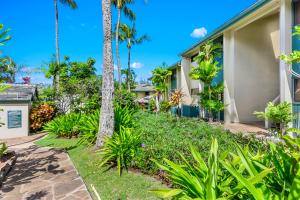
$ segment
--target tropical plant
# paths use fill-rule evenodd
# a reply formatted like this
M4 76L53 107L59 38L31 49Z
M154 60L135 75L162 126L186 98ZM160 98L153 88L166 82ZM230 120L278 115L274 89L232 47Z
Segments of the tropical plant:
M167 97L168 87L167 82L168 78L172 75L172 71L165 67L159 66L153 70L152 73L152 82L155 88L156 92L156 107L159 112L160 108L159 105L160 97L163 93L164 94L164 98L165 100L169 99Z
M183 97L185 96L183 92L182 93L182 89L177 89L172 93L171 94L170 99L169 101L170 105L176 107L176 116L179 117L180 117L180 107L179 107L181 102L182 102Z
M116 53L117 61L118 73L119 89L121 89L122 82L121 69L121 65L119 53L119 33L121 17L121 11L123 11L124 15L128 17L131 20L135 20L135 15L132 10L129 9L127 5L130 4L134 3L134 0L111 0L112 4L117 8L117 16L116 32L114 33L116 42Z
M79 129L80 131L79 127L81 122L81 114L73 113L65 115L64 115L57 117L53 120L47 123L44 127L44 131L48 132L49 134L53 134L57 136L58 137L66 137L68 138L77 137L80 132Z
M141 145L140 137L139 134L133 134L132 129L126 128L121 127L120 131L118 133L114 133L112 137L107 137L105 140L103 148L100 151L100 155L102 156L100 166L109 165L107 166L112 167L117 166L118 171L120 176L121 176L122 170L124 169L128 170L128 167L132 161Z
M258 117L256 118L267 120L275 124L276 130L278 132L281 134L285 133L286 129L287 128L289 123L292 122L293 118L292 107L291 103L285 102L283 102L277 105L275 105L271 102L268 103L268 104L265 112L254 112L254 114Z
M131 28L128 24L122 24L120 25L119 40L122 42L126 42L128 51L128 71L126 79L127 87L127 88L130 92L130 80L131 74L130 76L131 70L131 50L134 45L137 45L150 40L149 36L145 35L143 35L139 37L138 38L137 33L134 22Z
M120 107L124 108L125 107L131 109L135 109L137 108L136 101L136 95L134 93L130 92L127 91L129 90L123 89L122 90L118 90L116 91L114 101L116 105L117 103Z
M55 36L56 54L56 64L59 69L60 66L60 60L59 43L59 17L58 6L57 2L58 0L54 0L55 16ZM59 1L60 3L69 7L72 9L76 9L77 8L77 4L76 4L75 0L59 0ZM57 85L59 88L59 75L54 78L55 83L54 88L56 89Z
M208 199L213 200L222 198L222 192L220 189L220 181L218 175L220 172L218 158L218 144L216 139L213 139L207 165L206 164L199 152L196 151L194 147L190 146L191 153L195 161L192 163L188 162L182 154L179 154L182 160L182 164L177 164L167 159L163 159L166 164L161 164L157 161L155 161L158 166L168 174L167 176L177 188L175 189L167 189L151 190L161 198L186 199Z
M113 103L114 89L114 70L112 52L112 30L111 25L112 27L111 4L111 0L102 0L102 16L103 22L104 42L104 46L103 50L104 54L103 72L102 95L101 111L100 115L100 119L99 125L100 123L99 132L97 138L96 146L99 147L103 145L104 139L113 135L114 129L114 107Z
M47 123L52 120L55 115L55 108L47 103L43 103L39 105L31 110L30 117L30 129L34 132L41 130L43 126Z
M169 102L167 101L162 101L161 100L160 104L159 108L160 106L160 111L164 112L168 112L169 111L171 106Z
M98 111L93 112L95 113L83 115L81 118L81 120L79 128L80 133L79 136L79 144L85 143L90 144L95 144L97 137L98 130L99 126L99 118L100 112Z
M128 76L129 78L129 84L131 89L134 88L135 88L136 82L136 80L135 82L137 76L134 70L132 69L131 68L130 73L128 73L128 69L122 69L121 72L122 76L125 76L125 84L122 84L124 88L127 88L128 87L127 80ZM130 92L129 90L128 92Z
M207 110L209 117L208 117L211 123L213 120L213 111L217 112L223 109L222 102L219 98L219 94L223 92L218 89L223 88L223 84L220 83L216 85L213 81L218 74L221 70L221 68L216 60L220 54L220 44L215 44L210 41L200 47L199 55L196 58L197 66L195 67L193 66L190 73L190 77L195 80L198 80L204 83L204 90L200 94L200 104Z
M8 35L8 31L9 33L10 29L4 29L4 25L2 24L0 24L0 46L6 45L4 44L12 38L10 37L12 36Z
M7 56L4 56L0 58L0 82L13 83L15 82L15 76L17 71L17 67L16 64L11 58Z
M133 126L133 116L134 110L127 107L122 107L118 105L115 105L115 109L114 113L115 119L115 132L119 132L117 131L121 130L121 127L128 128L132 128Z
M0 145L0 159L4 157L3 156L7 155L9 151L8 152L8 148L5 142L1 142Z

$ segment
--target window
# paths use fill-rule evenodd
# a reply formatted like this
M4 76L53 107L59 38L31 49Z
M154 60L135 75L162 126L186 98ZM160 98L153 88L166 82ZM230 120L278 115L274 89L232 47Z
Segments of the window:
M150 96L150 92L145 92L145 96Z
M191 90L191 95L199 95L200 91L199 93L199 88L194 88L192 89Z
M294 81L294 101L296 102L300 102L300 80L299 78L295 78Z
M294 25L299 25L300 23L300 1L298 0L294 2Z

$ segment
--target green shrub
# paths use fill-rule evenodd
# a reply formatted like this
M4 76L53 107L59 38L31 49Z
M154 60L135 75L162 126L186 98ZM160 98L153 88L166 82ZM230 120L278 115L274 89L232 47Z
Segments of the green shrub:
M156 110L156 103L154 99L151 99L149 102L149 107L150 111L152 111Z
M122 107L122 108L126 107L130 109L136 109L137 107L137 105L135 101L136 99L136 95L134 93L130 92L126 89L121 89L123 90L117 90L115 93L115 104L116 104Z
M164 112L168 112L170 110L171 106L169 102L167 101L163 101L161 102L160 103L160 111Z
M45 125L44 130L49 133L51 134L55 134L58 137L66 137L70 138L79 134L79 126L81 122L81 114L74 113L70 113L72 114L63 115L56 118L50 122Z
M135 156L137 151L140 147L141 145L140 141L140 137L138 134L134 134L132 133L132 129L122 127L119 132L115 132L112 137L107 137L104 143L104 147L100 150L100 154L102 155L102 160L100 166L107 165L111 167L117 166L119 174L120 175L121 175L123 168L127 170L132 160Z
M95 143L97 139L97 135L99 128L99 121L100 113L101 112L97 111L92 114L84 115L82 116L81 121L79 128L80 133L79 135L79 139L80 137L79 143L83 143L85 142L89 144L93 144Z
M250 144L251 149L257 150L259 148L263 148L265 147L261 142L244 138L240 135L224 131L223 127L214 127L204 122L197 119L183 118L179 121L174 117L166 113L160 113L154 114L147 112L140 111L134 114L134 132L141 134L141 139L145 147L140 149L134 160L133 167L139 168L144 172L150 174L155 174L159 172L159 168L150 159L160 160L166 158L176 163L179 163L181 159L174 151L180 151L189 161L192 159L188 149L189 144L194 145L206 160L210 148L211 138L214 137L218 139L220 148L221 151L234 150L235 148L233 144L236 141L243 145Z
M275 105L271 102L269 102L267 107L266 112L254 112L255 115L260 119L266 119L275 124L277 130L279 130L284 131L284 130L288 125L288 123L292 122L293 118L292 107L291 103L285 102L283 102L277 105Z

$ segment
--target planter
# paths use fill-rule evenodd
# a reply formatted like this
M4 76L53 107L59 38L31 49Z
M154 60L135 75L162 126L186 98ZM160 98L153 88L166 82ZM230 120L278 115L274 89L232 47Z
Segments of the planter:
M14 151L11 151L0 159L0 186L1 188L2 184L4 181L7 175L10 171L14 165L16 161L17 157Z

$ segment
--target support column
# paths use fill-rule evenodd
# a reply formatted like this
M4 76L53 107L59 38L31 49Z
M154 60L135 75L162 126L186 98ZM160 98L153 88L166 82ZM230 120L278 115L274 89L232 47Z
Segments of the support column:
M190 84L190 79L189 75L191 64L191 63L190 59L183 57L182 56L181 65L181 87L184 94L183 100L183 104L189 105L190 104L191 104Z
M223 68L224 72L224 87L225 85L224 93L224 102L225 106L224 113L224 122L227 123L239 122L239 120L235 104L234 93L235 87L234 81L235 53L235 47L234 34L233 30L228 32L224 33L223 39L224 43L223 44L224 60L224 64Z
M280 4L280 52L286 54L288 54L292 52L292 1L290 0L281 0ZM288 71L288 66L284 61L280 60L280 101L282 102L286 101L292 103L292 77L291 75Z

